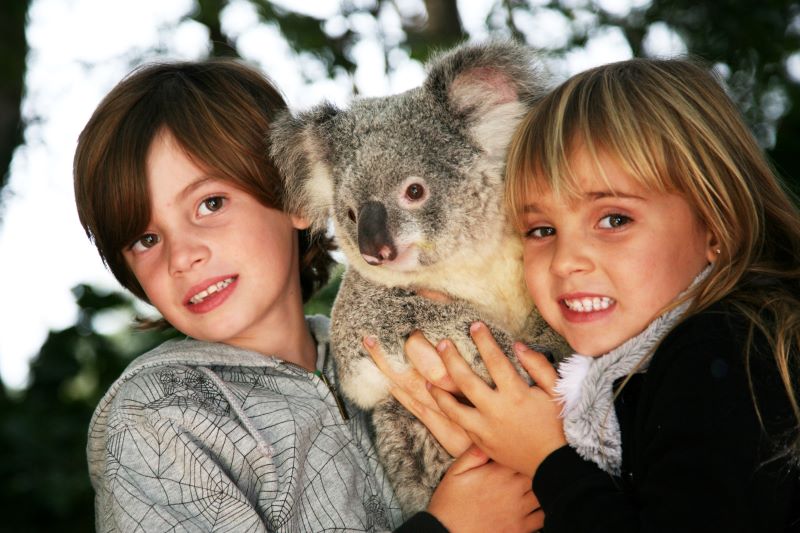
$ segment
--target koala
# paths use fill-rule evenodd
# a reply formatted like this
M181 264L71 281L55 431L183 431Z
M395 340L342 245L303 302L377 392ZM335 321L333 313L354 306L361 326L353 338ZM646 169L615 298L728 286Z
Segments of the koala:
M423 509L452 459L425 427L389 395L389 382L362 347L363 336L377 336L387 359L398 371L407 366L403 342L412 331L421 330L433 343L449 337L478 374L491 381L469 336L469 325L476 320L484 320L508 355L514 339L545 348L556 356L565 354L565 342L541 320L524 286L521 242L504 209L504 167L508 146L517 123L546 89L546 81L532 51L511 41L461 45L430 60L424 85L387 97L355 99L347 110L325 103L295 116L285 113L274 121L271 134L272 154L285 180L289 211L304 215L316 231L325 232L332 217L335 238L348 263L331 315L331 342L340 392L359 407L370 411L378 453L405 514ZM434 301L416 294L422 289L445 294L448 301Z

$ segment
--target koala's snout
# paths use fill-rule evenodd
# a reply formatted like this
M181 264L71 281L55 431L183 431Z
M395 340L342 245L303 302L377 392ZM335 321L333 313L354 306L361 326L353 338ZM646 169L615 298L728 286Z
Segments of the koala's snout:
M364 204L359 211L357 223L358 235L358 243L360 252L365 261L371 265L379 265L384 262L394 260L397 255L397 249L389 232L387 222L387 212L383 204L372 201Z

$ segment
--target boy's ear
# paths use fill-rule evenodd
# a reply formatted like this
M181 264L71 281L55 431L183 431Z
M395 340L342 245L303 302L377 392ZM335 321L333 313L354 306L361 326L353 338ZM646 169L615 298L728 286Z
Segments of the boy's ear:
M281 112L274 120L270 129L271 155L281 175L285 191L285 210L307 225L303 229L310 227L314 231L326 231L333 204L333 185L329 146L325 134L325 124L339 112L332 104L323 104L295 117L288 111Z
M496 41L487 43L462 45L431 60L425 88L442 104L448 107L454 116L463 117L469 125L473 138L489 156L504 159L509 142L518 123L532 104L546 92L549 82L532 48L510 41Z
M293 214L290 214L289 216L293 226L295 229L300 230L308 229L311 224L309 220L302 216Z

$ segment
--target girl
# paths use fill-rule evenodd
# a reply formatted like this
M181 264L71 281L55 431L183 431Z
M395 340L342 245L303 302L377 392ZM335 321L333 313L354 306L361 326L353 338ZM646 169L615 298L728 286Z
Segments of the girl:
M685 60L636 59L591 69L566 81L532 110L518 130L509 153L507 192L511 210L524 235L526 284L545 320L563 335L577 353L560 365L559 376L542 356L517 343L515 352L538 386L528 388L495 345L485 325L473 324L472 335L495 381L494 390L473 374L448 340L436 345L445 367L432 365L427 348L418 338L407 345L411 358L422 359L429 375L447 374L471 405L458 402L451 394L434 386L431 392L441 412L418 391L414 398L401 394L417 413L439 429L454 422L463 430L450 449L463 449L467 436L493 459L531 477L534 491L544 509L546 532L699 531L800 532L800 384L800 216L719 83L702 68Z
M230 531L370 531L391 529L402 522L396 502L377 460L362 416L337 400L327 350L327 319L303 316L303 301L326 279L330 262L327 240L309 240L304 219L283 212L284 192L265 139L273 116L287 108L277 90L258 72L232 60L154 65L139 69L114 88L98 107L79 138L74 167L76 202L83 227L118 280L138 297L153 304L166 321L188 337L170 342L135 360L102 399L91 421L87 450L91 479L96 492L97 531ZM426 513L415 514L400 530L480 530L498 523L517 532L533 528L535 500L525 477L493 462L476 449L462 455L444 478Z

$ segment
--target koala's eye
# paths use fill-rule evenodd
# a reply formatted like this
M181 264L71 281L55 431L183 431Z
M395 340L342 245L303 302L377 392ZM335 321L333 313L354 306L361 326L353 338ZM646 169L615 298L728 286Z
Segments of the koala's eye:
M413 200L417 200L421 199L424 195L425 191L424 187L420 184L416 183L411 183L406 189L405 194L408 199Z
M354 209L349 209L348 212L348 217L352 222L356 222L356 216L354 211L352 210Z

